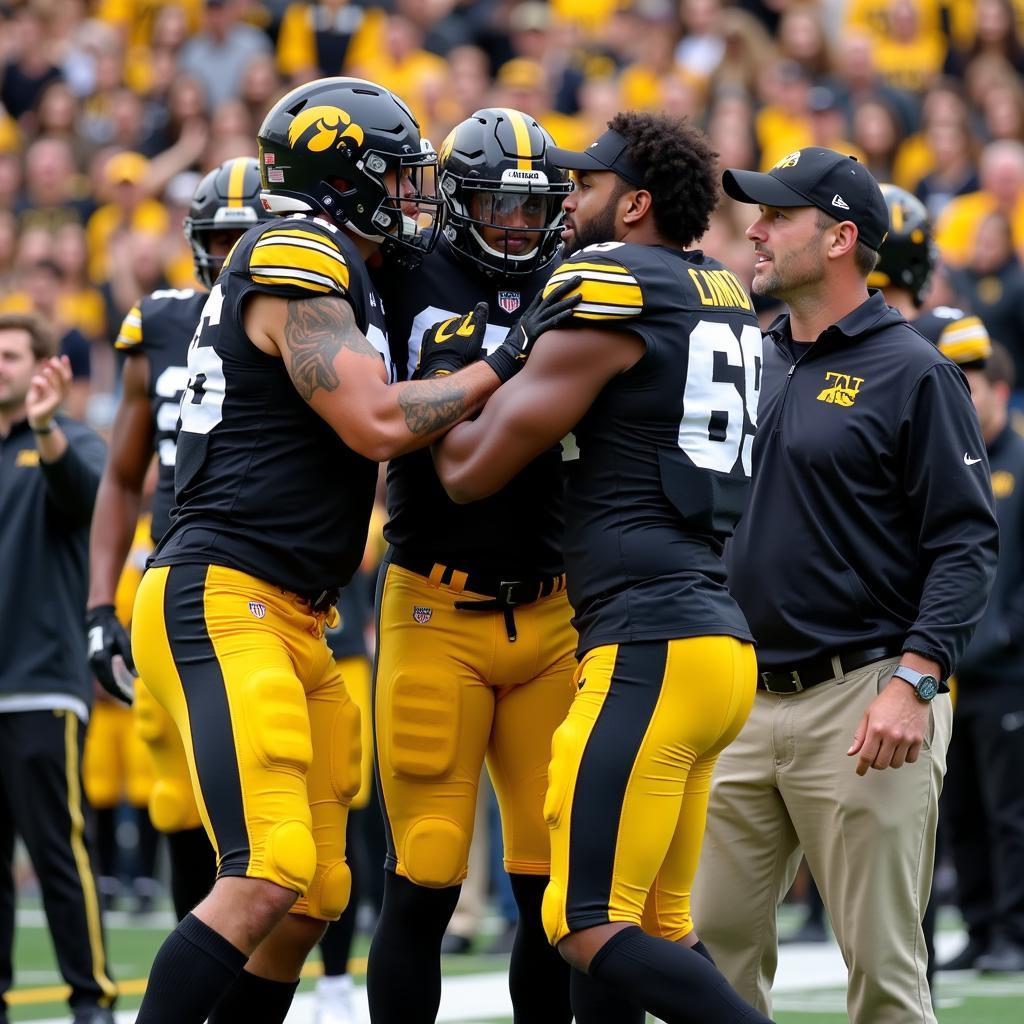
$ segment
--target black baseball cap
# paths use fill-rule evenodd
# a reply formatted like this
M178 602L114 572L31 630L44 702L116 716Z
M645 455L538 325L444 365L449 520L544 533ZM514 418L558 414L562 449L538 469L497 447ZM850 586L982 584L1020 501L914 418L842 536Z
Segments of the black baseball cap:
M553 147L548 149L549 157L555 166L566 169L584 171L613 172L637 188L645 188L643 173L630 157L628 150L628 143L624 136L613 130L608 130L585 150L581 152Z
M877 252L889 231L888 209L879 185L869 171L854 158L825 148L809 147L788 154L767 173L728 168L722 176L725 193L740 202L780 207L814 206L840 221L850 221L857 226L860 240Z

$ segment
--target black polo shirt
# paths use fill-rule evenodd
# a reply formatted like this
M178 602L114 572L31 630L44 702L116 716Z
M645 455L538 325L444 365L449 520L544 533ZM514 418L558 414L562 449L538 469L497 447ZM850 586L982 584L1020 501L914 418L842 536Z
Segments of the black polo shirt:
M967 384L962 373L874 291L863 304L823 333L795 364L790 350L790 316L784 314L771 325L765 339L763 379L753 457L752 483L746 511L727 550L728 583L757 640L760 669L786 669L808 658L883 645L937 659L945 676L953 671L982 614L996 571L997 535L986 453Z

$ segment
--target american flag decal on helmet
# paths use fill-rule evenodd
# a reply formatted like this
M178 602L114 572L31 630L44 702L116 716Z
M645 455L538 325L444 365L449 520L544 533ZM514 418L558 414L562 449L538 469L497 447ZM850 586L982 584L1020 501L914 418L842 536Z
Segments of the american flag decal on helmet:
M501 309L510 314L515 312L520 307L521 301L521 293L517 291L498 291L498 303Z

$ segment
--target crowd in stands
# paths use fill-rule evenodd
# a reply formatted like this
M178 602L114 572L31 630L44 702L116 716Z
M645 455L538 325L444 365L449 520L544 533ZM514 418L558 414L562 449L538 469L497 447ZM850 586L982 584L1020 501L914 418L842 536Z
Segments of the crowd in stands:
M484 105L512 106L539 118L562 147L584 147L620 108L655 109L687 115L707 131L725 166L767 169L794 149L815 143L854 153L877 177L916 192L934 217L938 244L947 267L941 295L959 295L1012 350L1024 378L1024 267L1024 0L389 0L0 0L0 311L37 309L58 322L77 380L71 411L102 426L109 418L118 373L109 342L138 296L160 287L193 287L191 254L180 227L198 177L229 156L255 154L256 129L272 103L296 83L339 73L373 79L404 96L437 147L455 123ZM749 281L752 248L742 235L751 211L724 199L703 244Z

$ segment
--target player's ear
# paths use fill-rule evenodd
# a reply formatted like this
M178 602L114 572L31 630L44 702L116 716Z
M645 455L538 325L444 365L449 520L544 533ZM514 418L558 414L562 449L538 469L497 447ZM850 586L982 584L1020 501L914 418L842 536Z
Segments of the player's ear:
M624 222L628 224L638 223L651 209L652 199L650 192L645 189L627 191L622 198L627 201L623 216Z

